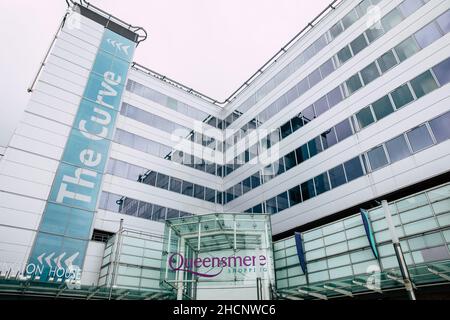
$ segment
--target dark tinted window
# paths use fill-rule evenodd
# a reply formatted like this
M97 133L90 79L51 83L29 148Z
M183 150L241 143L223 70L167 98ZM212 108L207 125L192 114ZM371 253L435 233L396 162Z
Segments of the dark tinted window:
M385 72L397 64L397 61L392 51L389 51L380 57L377 61L379 65L381 70L383 73Z
M284 157L286 170L288 170L297 165L296 160L295 153L296 152L292 151Z
M370 107L366 107L358 112L356 115L356 116L359 126L361 129L369 125L375 121L375 120L373 117Z
M330 190L330 186L327 173L324 173L314 178L315 187L316 189L317 195L319 195L329 190Z
M300 187L299 186L295 186L295 187L289 190L288 193L289 193L290 205L293 206L297 204L302 202L301 195Z
M329 130L321 134L323 148L326 149L332 146L337 143L337 140L334 127Z
M411 81L411 84L413 89L416 94L417 97L419 98L423 96L436 89L438 86L432 75L430 71L426 71Z
M297 158L297 160L299 164L309 159L309 154L307 145L305 144L295 150Z
M345 173L346 171L347 178L349 182L355 179L364 175L363 168L362 170L361 162L359 157L356 157L344 163Z
M366 85L374 80L379 77L379 72L375 63L372 63L361 71L361 75L365 84Z
M390 114L394 111L394 109L390 101L389 96L386 96L382 98L373 103L372 106L374 112L377 119L379 120L385 117Z
M313 197L315 197L314 183L312 179L301 184L301 188L303 201L305 201Z
M329 169L329 174L331 186L333 188L335 188L347 182L345 176L344 169L342 165L340 165L336 167L330 170Z
M396 108L398 109L409 103L414 100L414 98L407 84L401 86L394 90L391 94L393 100Z
M316 155L322 151L322 147L321 142L319 137L316 137L308 142L308 146L311 158L312 157Z

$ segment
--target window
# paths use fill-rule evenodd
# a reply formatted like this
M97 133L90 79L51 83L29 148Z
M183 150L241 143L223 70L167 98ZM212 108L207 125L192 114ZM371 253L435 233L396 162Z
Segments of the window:
M194 197L203 200L204 198L205 188L206 187L195 184L194 185Z
M438 143L445 141L445 140L450 138L450 112L448 112L443 115L430 121L430 126L433 132L437 142Z
M297 87L295 86L289 90L285 95L287 100L287 104L289 104L293 101L298 98L298 96Z
M295 187L289 190L288 193L289 193L290 205L293 206L297 204L302 202L301 195L300 187L299 186L295 186Z
M157 182L156 187L166 189L168 189L169 177L163 174L159 173L157 175Z
M394 109L390 101L390 100L389 96L384 96L384 97L378 100L372 104L372 107L376 117L379 120L394 112Z
M394 90L391 94L391 96L394 102L396 108L398 109L404 106L414 100L414 98L407 84L401 86Z
M288 136L292 133L292 130L290 121L281 126L281 133L282 139L283 139Z
M358 112L356 115L357 120L360 128L362 129L373 123L375 121L372 114L370 107L366 107Z
M358 73L351 77L346 81L347 91L348 89L348 94L350 95L361 88L362 86L362 84Z
M308 159L309 159L309 153L308 149L307 144L305 144L295 150L298 163L299 164L300 164Z
M349 28L354 22L358 20L358 18L357 14L355 10L351 10L342 20L342 23L345 29Z
M370 163L372 171L376 170L379 168L383 167L388 164L388 162L383 146L379 146L371 150L367 153Z
M292 117L291 122L292 128L294 132L301 128L303 126L303 122L301 118L298 116L297 116L293 118Z
M417 42L422 49L426 47L441 37L440 31L438 29L435 23L433 22L432 22L417 32L415 33L415 37L417 41Z
M339 61L341 65L343 64L352 57L352 55L349 47L347 46L346 46L337 53L337 56Z
M384 29L387 30L387 31L392 29L393 28L403 20L401 15L399 11L400 10L394 9L381 19L381 22Z
M256 173L251 176L251 183L252 189L256 188L257 187L261 184L260 177L260 176L259 172Z
M356 157L344 163L344 166L348 182L349 182L364 175L363 168L362 170L361 162L359 157Z
M367 42L365 37L363 33L350 43L354 55L358 54L361 51L367 46Z
M300 82L296 85L299 96L300 96L306 92L309 88L309 86L308 79L306 78Z
M425 124L420 126L407 133L407 136L413 151L413 152L417 152L430 146L434 143L433 142L429 132Z
M404 1L399 5L399 9L403 15L403 16L407 17L413 13L423 5L422 1L420 0L408 0Z
M286 169L286 171L296 166L297 165L295 156L295 152L293 151L292 151L284 157Z
M277 196L277 200L278 212L286 209L289 208L288 193L286 192L284 192Z
M448 58L440 63L434 67L433 66L433 70L441 86L443 86L449 82L450 82L450 71L449 73L450 67L450 58Z
M438 24L444 32L445 33L446 33L450 32L450 10L447 10L446 12L436 19L436 20Z
M384 73L390 69L397 64L397 60L396 60L395 56L392 51L389 51L377 59L378 64L382 73Z
M322 147L321 142L319 137L316 137L308 142L308 146L311 158L312 157L316 155L322 151Z
M320 71L321 70L317 69L311 73L308 77L310 85L310 87L312 87L318 83L321 79Z
M156 181L157 173L153 171L152 171L147 174L147 175L144 179L144 183L149 185L154 186L156 185Z
M333 188L335 188L341 185L346 183L346 180L343 166L341 165L338 166L328 171L329 174L331 186Z
M216 202L215 197L215 190L205 187L205 200L210 202L214 203Z
M375 62L365 68L361 71L361 75L365 85L369 84L371 82L377 78L380 76L378 75L380 75L376 65Z
M330 74L335 70L334 67L332 60L333 59L330 59L325 62L325 63L320 66L320 70L322 75L322 79L326 77Z
M309 123L311 121L315 118L315 115L313 105L311 105L302 111L302 113L301 113L305 124Z
M243 194L244 194L250 191L251 189L251 178L249 177L242 181L243 187Z
M301 188L302 195L303 201L305 201L311 198L315 197L314 183L312 179L301 184L300 188Z
M326 172L314 178L315 188L318 196L319 195L330 190L330 186L328 176Z
M335 131L334 127L329 130L321 134L322 140L323 148L326 149L332 146L337 143L337 140Z
M170 191L177 192L177 193L181 193L181 189L182 181L178 179L171 177L170 180Z
M428 70L412 80L410 82L415 93L417 97L418 98L419 98L438 88L438 86L432 75L430 71Z
M194 188L192 183L185 181L183 181L182 184L182 192L184 195L191 196L193 195L193 190Z
M321 98L314 103L315 112L317 116L317 117L328 110L328 106L327 97L325 96Z
M384 30L381 28L377 28L373 27L375 28L370 28L365 31L366 34L369 41L369 43L371 43L384 34Z
M276 197L275 197L266 201L266 207L267 213L272 214L277 213L278 211L278 209L276 201Z
M396 162L405 158L411 155L409 148L405 139L404 135L402 135L387 142L386 143L386 148L390 158L391 162L392 163Z
M420 49L417 44L415 40L411 37L409 37L401 43L395 47L395 50L400 61L401 62L405 60L413 55L419 51Z
M353 134L352 129L350 123L348 119L345 119L345 120L339 123L335 126L336 133L337 135L338 141L341 141L345 139Z
M340 102L343 98L341 93L340 86L338 86L327 94L328 101L329 103L329 107L331 108Z
M337 36L343 32L343 28L340 21L334 25L330 30L330 34L334 40Z

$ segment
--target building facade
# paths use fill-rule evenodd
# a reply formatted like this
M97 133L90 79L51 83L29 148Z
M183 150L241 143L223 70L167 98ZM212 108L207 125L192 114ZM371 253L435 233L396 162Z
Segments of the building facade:
M248 215L270 215L275 273L273 298L320 298L394 289L402 285L386 222L380 214L380 200L388 200L415 286L437 284L449 279L450 241L450 89L450 3L445 0L343 0L332 4L223 104L132 61L134 50L146 37L145 30L127 24L90 4L71 4L33 86L25 113L0 161L0 249L2 278L56 283L79 268L81 286L98 288L103 297L120 296L124 289L144 291L147 298L173 297L160 278L165 221L209 214L244 213ZM377 272L381 289L368 288L366 279ZM122 231L132 240L125 247L116 245ZM361 218L360 209L367 209L367 221ZM106 266L118 260L112 270Z

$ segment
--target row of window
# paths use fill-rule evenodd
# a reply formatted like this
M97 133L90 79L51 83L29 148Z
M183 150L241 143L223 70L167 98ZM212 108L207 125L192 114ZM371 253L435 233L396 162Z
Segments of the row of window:
M194 215L193 214L178 210L161 206L146 202L137 200L107 192L102 192L100 200L99 207L101 209L133 216L155 221L163 222L168 219L190 216Z
M269 80L251 96L236 109L239 111L238 115L246 112L291 75L329 44L338 37L338 36L366 14L369 6L378 4L381 0L363 0L342 19L333 26L320 37L311 45L302 52L296 58ZM322 71L326 73L330 71L331 66L330 62L323 65ZM231 123L236 119L236 115L230 115L231 119L225 122Z
M117 129L115 134L114 141L120 144L125 145L137 150L174 162L214 175L221 177L222 176L223 166L197 157L181 151L175 150L168 146L120 129Z
M365 153L311 179L277 196L270 199L265 202L265 212L274 214L312 198L369 173L400 160L436 144L440 143L450 138L450 129L448 125L450 118L450 111L421 125ZM260 213L260 211L254 211L252 207L244 212ZM256 209L262 208L262 205L258 205Z
M446 84L450 81L450 58L430 69L403 85L397 88L387 95L367 107L364 108L353 116L341 122L310 141L264 168L262 172L262 179L261 184L266 182L298 165L352 135L357 130L352 130L351 120L355 117L358 121L359 131L370 124L380 120L396 110L400 109L409 103L425 95ZM228 189L225 201L228 202L235 199L251 189L241 192L243 181ZM280 129L282 137L287 137L299 127L299 123L291 120L284 125ZM439 83L435 80L434 76L438 79Z
M216 151L216 144L217 144L215 139L194 131L188 128L171 121L164 118L138 108L126 103L123 103L120 113L125 116L148 125L171 134L175 134L177 137L186 138L193 142L209 148ZM220 142L218 146L223 146Z
M349 44L339 51L336 55L331 58L270 105L257 115L257 117L237 131L234 136L227 139L224 151L236 141L246 136L250 131L254 124L262 124L275 115L292 102L305 93L323 79L385 33L393 28L415 11L419 9L424 3L420 0L405 0L396 8L395 8L382 18L379 27L378 25L370 28L364 32ZM338 96L334 97L340 89L336 88L327 96L318 101L315 107L317 116L326 111L340 101ZM345 94L350 95L353 91L348 90ZM325 99L329 100L328 103Z
M366 85L423 48L435 41L443 35L450 31L450 27L448 22L450 19L450 11L447 11L433 22L423 28L396 47L384 54L374 62L355 75L360 75L364 82L360 83L361 87ZM293 118L275 130L261 141L264 148L269 148L305 125L342 100L343 98L341 90L346 88L347 81L326 95L304 110L297 116ZM387 100L393 100L397 109L414 100L413 95L407 87L400 87L390 94L391 98L384 97L370 106L361 110L355 117L357 124L354 129L358 131L368 125L386 116L395 110ZM224 172L225 176L238 168L258 155L261 150L257 143L236 157L232 163L227 164ZM411 86L416 93L415 98L419 98L436 88L436 82L430 75L425 74L411 81ZM414 50L410 50L405 44L414 41L415 37L428 40ZM438 68L437 72L441 85L447 83L445 68ZM373 72L370 79L366 78L367 70L374 67L378 72ZM403 58L397 58L397 55ZM429 37L425 36L430 33Z
M448 21L450 18L450 11L447 11L433 22L423 28L397 46L393 49L387 52L356 74L305 109L300 114L276 129L269 135L262 140L263 146L269 148L292 133L330 109L357 90L365 86L392 68L435 41L448 32L450 28ZM247 162L253 159L259 152L258 146L254 145L239 155L230 163L226 165L224 174L227 175L240 167ZM416 88L418 92L418 98L426 93L427 85L420 82L418 85L426 88L421 91L419 87ZM399 97L397 102L400 104L401 100L407 100L407 97ZM416 38L421 40L420 48L416 43ZM364 128L360 126L355 128L356 130ZM367 112L363 112L361 117L365 116ZM417 79L418 82L424 79ZM403 105L408 102L404 101Z
M221 193L215 190L183 180L150 170L118 160L110 158L108 162L107 173L156 187L199 199L214 203L216 203L216 192L219 196L218 199L221 204Z
M207 113L200 110L184 103L141 84L133 80L128 80L126 90L131 92L146 99L153 101L161 105L169 108L187 116L199 121L204 121L208 117Z

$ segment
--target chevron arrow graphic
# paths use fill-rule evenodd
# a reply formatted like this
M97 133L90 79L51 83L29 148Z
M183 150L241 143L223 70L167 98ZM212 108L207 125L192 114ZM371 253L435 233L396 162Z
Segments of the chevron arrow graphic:
M54 252L52 253L48 256L45 258L45 260L49 267L52 267L51 260L51 259L54 255L55 254Z
M122 51L127 55L129 54L128 48L129 50L130 46L125 46L121 43L116 41L109 38L108 37L107 41L109 44L118 49Z
M62 258L66 255L66 252L63 252L63 253L58 256L58 257L53 260L55 264L56 264L58 268L61 268L62 267L60 263Z
M71 267L73 265L73 261L78 257L79 253L80 252L77 252L71 256L64 261L64 262L67 267Z
M45 256L46 253L44 251L44 253L37 257L37 261L38 260L40 264L42 264L42 260L43 256Z

